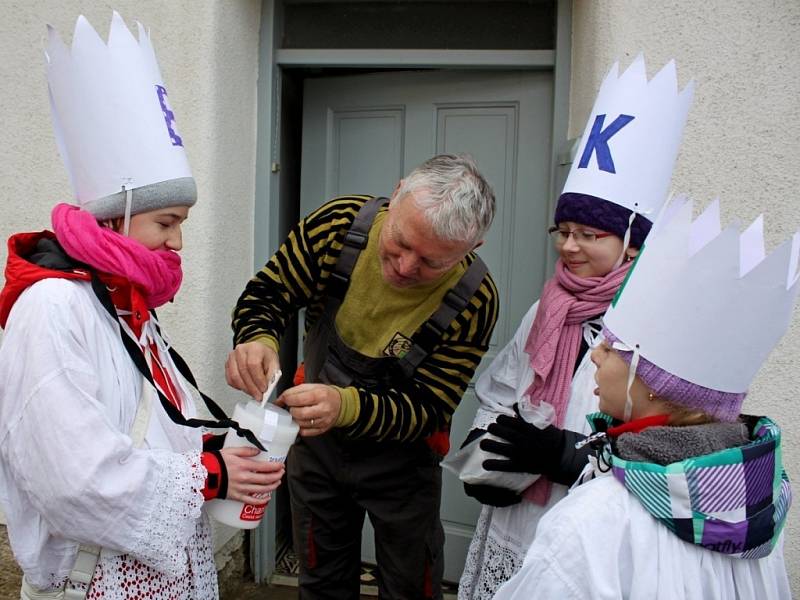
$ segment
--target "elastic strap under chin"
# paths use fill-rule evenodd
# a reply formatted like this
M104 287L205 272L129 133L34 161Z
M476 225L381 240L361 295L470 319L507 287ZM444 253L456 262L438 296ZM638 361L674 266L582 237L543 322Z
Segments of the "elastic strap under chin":
M620 341L616 341L610 346L614 349L631 352L633 353L629 366L626 387L626 399L623 417L623 421L627 422L631 419L633 406L633 402L631 394L631 389L636 376L637 369L640 356L640 348L637 343L632 349Z
M623 239L623 243L622 250L620 255L614 264L613 271L620 267L625 259L626 253L630 243L632 225L638 213L635 212L631 211L627 228L624 235Z
M130 223L131 219L132 201L132 189L126 189L126 194L125 209L124 218L123 235L128 238L129 235Z

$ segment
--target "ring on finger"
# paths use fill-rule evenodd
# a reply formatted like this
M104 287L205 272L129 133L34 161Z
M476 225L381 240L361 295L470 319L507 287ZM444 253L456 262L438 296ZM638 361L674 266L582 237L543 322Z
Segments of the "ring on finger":
M312 429L315 425L315 420L316 419L312 418L310 420L310 426Z

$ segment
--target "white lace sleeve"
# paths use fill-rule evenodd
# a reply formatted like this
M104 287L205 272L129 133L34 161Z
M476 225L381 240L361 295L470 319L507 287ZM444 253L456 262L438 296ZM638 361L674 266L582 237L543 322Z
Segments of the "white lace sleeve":
M186 541L194 534L204 501L201 491L207 475L198 453L177 454L165 451L154 451L154 459L157 464L156 479L142 525L133 537L130 554L144 563L172 577L182 576L187 569Z

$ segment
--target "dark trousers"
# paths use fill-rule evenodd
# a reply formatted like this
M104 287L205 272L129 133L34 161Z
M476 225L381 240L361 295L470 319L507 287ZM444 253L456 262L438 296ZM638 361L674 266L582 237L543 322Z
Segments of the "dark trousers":
M379 595L382 600L400 600L441 599L444 535L440 519L441 471L438 458L423 441L412 444L350 441L339 437L336 432L317 437L300 439L292 448L287 461L295 550L300 562L300 600L355 600L359 599L361 533L365 512L374 526Z

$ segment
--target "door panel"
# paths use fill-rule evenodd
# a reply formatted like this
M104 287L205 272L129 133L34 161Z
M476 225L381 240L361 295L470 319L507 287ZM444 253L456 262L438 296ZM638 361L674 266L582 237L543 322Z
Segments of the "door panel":
M519 321L539 293L545 274L550 138L552 118L552 72L427 71L423 72L395 72L309 79L305 81L301 186L301 214L306 214L330 198L349 193L389 196L403 175L437 152L470 153L495 191L497 204L494 222L478 252L487 263L500 291L500 314L491 346L478 370L485 367L512 336ZM458 478L444 472L441 514L446 533L445 579L455 581L460 577L466 552L481 507L465 495ZM478 404L471 384L452 420L451 442L456 448L466 437ZM366 561L375 561L371 527L366 523L361 552Z
M330 117L333 127L326 163L326 173L329 183L327 189L336 191L334 195L345 193L349 190L377 190L385 188L387 176L391 182L402 178L403 159L402 152L404 113L402 109L389 110L359 111L333 111Z
M481 171L490 182L498 200L493 224L486 236L485 242L478 252L487 263L500 289L502 307L500 311L493 340L489 352L482 362L483 366L487 365L496 353L498 340L502 342L508 339L508 292L500 288L502 275L509 272L509 263L513 250L514 237L508 226L512 223L513 205L503 200L513 196L514 183L513 178L517 155L518 105L514 104L465 105L448 107L437 107L437 153L461 152L463 148L469 148Z

